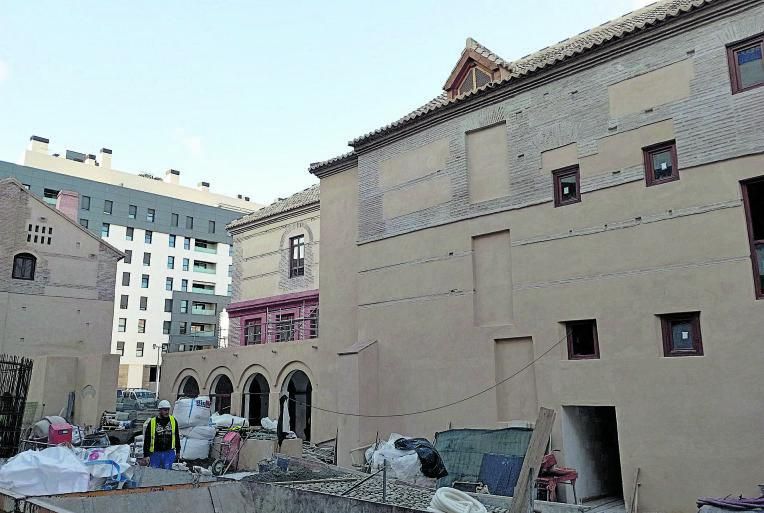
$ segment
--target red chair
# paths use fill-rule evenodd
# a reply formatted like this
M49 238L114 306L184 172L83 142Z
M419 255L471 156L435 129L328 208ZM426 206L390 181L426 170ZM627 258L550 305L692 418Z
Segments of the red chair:
M546 499L551 502L556 502L557 496L556 491L558 484L567 484L571 485L573 489L574 503L577 504L577 498L575 485L578 475L576 469L561 467L557 467L557 461L553 453L549 453L543 458L539 475L535 482L535 486L538 491L544 491Z

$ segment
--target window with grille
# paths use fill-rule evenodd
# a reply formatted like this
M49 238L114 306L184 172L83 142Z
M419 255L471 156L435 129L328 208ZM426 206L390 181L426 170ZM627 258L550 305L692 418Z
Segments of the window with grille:
M20 253L14 257L12 273L12 279L29 280L34 280L36 265L36 257L28 253Z
M467 73L458 89L458 94L463 94L479 88L491 82L491 76L487 73L475 65Z
M252 320L247 320L245 323L245 345L249 345L258 344L262 343L262 324L259 318Z
M289 274L290 278L304 275L304 262L305 248L304 235L300 235L295 237L290 238L290 261Z
M276 329L275 338L276 342L290 341L295 339L294 337L295 333L294 326L294 314L281 314L276 316Z

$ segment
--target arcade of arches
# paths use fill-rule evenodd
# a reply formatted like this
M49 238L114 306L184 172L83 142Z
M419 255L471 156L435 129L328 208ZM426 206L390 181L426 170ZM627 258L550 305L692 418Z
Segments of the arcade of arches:
M289 397L288 407L290 419L290 428L300 439L311 440L311 405L313 398L313 386L308 375L301 370L297 369L288 373L279 387L271 383L262 373L254 372L245 380L240 390L236 390L230 376L219 370L213 371L207 382L210 383L209 392L213 410L221 414L230 413L247 418L251 425L259 425L263 417L278 418L279 400L280 395L285 394ZM200 396L199 380L191 375L187 375L180 380L175 392L176 398Z

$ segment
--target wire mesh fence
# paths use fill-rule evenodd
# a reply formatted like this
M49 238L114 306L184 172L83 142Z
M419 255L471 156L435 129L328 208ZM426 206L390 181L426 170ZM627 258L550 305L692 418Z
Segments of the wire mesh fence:
M18 448L24 420L27 395L32 373L33 361L27 358L9 355L0 355L0 457L9 458L16 454Z

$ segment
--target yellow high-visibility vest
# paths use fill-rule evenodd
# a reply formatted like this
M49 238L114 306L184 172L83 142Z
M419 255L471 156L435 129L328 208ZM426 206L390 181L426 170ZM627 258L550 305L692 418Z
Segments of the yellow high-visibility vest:
M154 452L156 433L157 422L156 417L152 417L150 421L150 445L149 450L152 454ZM173 415L169 416L171 428L171 449L175 449L175 435L177 428L176 420Z

